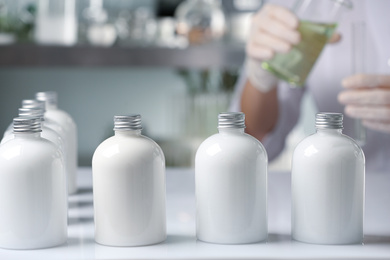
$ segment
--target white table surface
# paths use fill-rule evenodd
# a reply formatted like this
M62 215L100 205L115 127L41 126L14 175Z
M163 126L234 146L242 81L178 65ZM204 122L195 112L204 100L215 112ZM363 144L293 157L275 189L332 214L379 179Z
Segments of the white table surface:
M286 172L270 172L268 181L269 193L268 211L269 223L269 239L267 243L261 243L245 245L221 245L204 243L196 240L195 233L195 214L194 173L193 169L179 169L173 168L167 169L167 228L168 236L166 241L158 245L139 247L111 247L95 244L94 239L93 207L92 196L92 175L91 168L80 168L78 176L79 192L69 197L69 214L68 243L61 246L53 248L37 250L8 250L0 249L0 260L23 259L168 259L390 259L390 173L367 173L366 180L365 245L329 246L305 244L291 240L290 231L290 208L291 204L290 193L290 174Z

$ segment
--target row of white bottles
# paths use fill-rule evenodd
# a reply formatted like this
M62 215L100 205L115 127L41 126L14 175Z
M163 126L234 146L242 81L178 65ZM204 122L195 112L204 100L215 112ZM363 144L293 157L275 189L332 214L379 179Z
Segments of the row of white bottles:
M19 109L19 116L37 116L42 118L42 137L46 138L51 141L60 146L64 155L67 178L68 192L70 194L76 193L77 189L76 177L77 169L77 131L76 126L72 118L64 111L57 108L57 96L56 92L49 91L51 92L38 92L36 95L36 100L22 100L22 108ZM5 132L1 144L13 138L12 129L12 123Z
M67 198L66 175L62 153L59 147L52 142L41 137L41 117L18 117L13 120L13 138L0 145L0 247L11 249L33 249L51 247L65 243L67 239Z
M267 154L262 144L256 139L245 133L245 115L241 113L221 113L218 118L218 133L208 138L200 146L195 157L196 217L197 239L207 242L226 244L256 243L267 239ZM346 244L361 243L363 238L364 184L364 155L359 146L350 138L341 133L343 118L341 114L321 113L316 116L317 133L307 138L299 144L294 152L292 175L292 239L310 243L329 244ZM98 243L114 246L132 246L153 244L165 240L165 182L163 153L156 143L141 135L141 120L139 115L115 117L115 136L105 141L96 149L93 159L93 178L95 217L95 238Z
M365 161L363 151L354 140L342 134L343 116L337 113L320 113L316 115L317 133L304 139L294 150L292 165L292 238L299 241L318 244L354 244L363 242L364 189L365 181ZM244 113L221 113L218 120L218 133L205 140L198 149L195 162L195 178L197 213L196 217L197 239L207 242L229 244L253 243L266 240L267 236L267 153L259 141L244 133Z
M166 237L165 157L161 149L153 140L141 135L141 115L136 115L114 116L114 135L98 146L92 159L95 230L95 239L97 243L112 246L137 246L155 244L164 241ZM196 215L197 239L207 242L226 244L256 243L267 239L267 154L262 144L256 139L245 133L245 115L241 113L221 113L218 118L218 133L208 138L200 145L195 158ZM360 147L350 138L342 134L342 114L320 113L316 117L317 133L304 139L294 151L292 169L292 238L303 242L323 244L346 244L361 243L363 238L364 191L364 155ZM9 237L9 227L16 227L16 222L24 219L25 214L16 217L26 209L14 205L31 205L27 193L25 200L17 203L7 203L8 199L17 195L20 190L15 190L16 180L11 176L4 175L0 182L0 212L7 212L0 217L0 247L13 248L28 248L24 243L19 244ZM12 156L19 159L20 148L16 149L17 145L29 145L30 139L44 140L37 133L37 124L41 122L42 117L31 120L15 119L13 129L15 137L0 146L0 172L11 172L11 169L25 178L33 178L28 173L17 167L22 159L10 160ZM54 193L53 186L49 185L42 192L51 193L48 199L60 200L60 193ZM17 230L24 236L30 235L27 223L24 229ZM31 163L41 160L36 157L32 159L26 155L25 161ZM57 149L55 154L61 155L58 147L51 142L44 141ZM37 185L31 187L25 182L26 190L44 187ZM35 214L41 218L47 211L42 210ZM51 245L38 244L29 248L47 247ZM58 212L54 224L61 219ZM44 175L45 169L39 171Z

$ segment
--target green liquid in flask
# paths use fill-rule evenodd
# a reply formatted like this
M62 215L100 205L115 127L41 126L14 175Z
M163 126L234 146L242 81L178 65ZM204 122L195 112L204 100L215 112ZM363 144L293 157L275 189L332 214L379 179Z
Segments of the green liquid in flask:
M285 54L276 54L271 60L262 62L262 67L276 75L279 78L286 81L295 86L302 86L310 72L314 64L328 40L332 36L337 24L333 24L317 23L305 21L301 21L298 29L301 35L301 41L292 47L291 51Z

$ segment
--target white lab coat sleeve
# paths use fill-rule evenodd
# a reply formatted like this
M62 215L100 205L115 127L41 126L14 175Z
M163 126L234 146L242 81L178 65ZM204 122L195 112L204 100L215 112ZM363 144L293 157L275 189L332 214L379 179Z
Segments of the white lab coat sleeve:
M273 130L263 138L262 142L266 149L270 161L277 157L284 148L286 137L296 124L299 118L301 102L304 92L304 88L291 88L290 85L284 82L280 82L278 86L278 92L279 114L277 123ZM230 106L229 111L241 111L241 95L245 85L246 79L245 69L243 69L237 82Z

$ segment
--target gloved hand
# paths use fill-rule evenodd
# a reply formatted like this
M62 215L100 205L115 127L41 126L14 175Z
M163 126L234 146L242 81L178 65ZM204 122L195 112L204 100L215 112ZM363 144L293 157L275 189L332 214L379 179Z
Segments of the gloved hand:
M368 75L358 74L346 78L342 81L342 85L347 89L339 94L338 97L339 102L346 105L344 113L354 118L362 119L362 122L366 127L386 133L390 133L390 75Z
M285 53L289 52L292 46L299 43L301 39L301 36L298 30L299 21L296 15L286 8L276 5L270 4L266 4L252 19L250 36L249 37L246 48L246 69L248 78L254 87L263 92L267 92L277 85L277 78L272 74L262 68L261 65L262 61L272 59L276 53ZM341 38L340 34L336 33L329 39L329 43L333 43L338 42Z
M299 24L299 20L292 12L285 8L277 5L270 4L266 4L252 19L250 36L246 48L246 53L247 57L246 62L246 69L248 78L253 86L263 92L269 92L277 83L277 79L275 76L261 68L262 61L271 59L275 53L286 53L291 49L292 45L299 43L300 39L300 34L297 30Z

